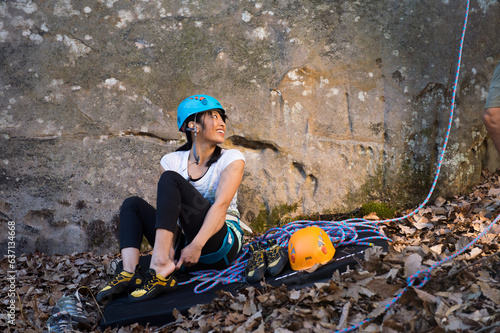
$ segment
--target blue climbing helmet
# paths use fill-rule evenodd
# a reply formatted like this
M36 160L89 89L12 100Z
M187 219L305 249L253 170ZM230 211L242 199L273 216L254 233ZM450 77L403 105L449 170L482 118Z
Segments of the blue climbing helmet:
M177 109L177 124L180 132L184 132L184 123L189 116L202 112L212 110L217 110L223 114L221 115L225 115L225 110L217 100L213 97L207 95L197 94L189 97L183 100L179 105Z

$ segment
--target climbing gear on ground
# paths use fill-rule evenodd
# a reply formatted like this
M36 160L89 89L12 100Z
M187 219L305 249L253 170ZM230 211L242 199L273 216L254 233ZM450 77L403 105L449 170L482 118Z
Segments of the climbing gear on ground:
M156 273L155 269L149 268L145 275L145 281L142 287L138 288L129 295L129 300L134 301L140 301L152 299L160 294L170 292L176 290L178 286L177 280L173 273L167 277L163 277L162 275Z
M50 316L46 324L47 329L49 333L65 333L74 332L70 314L67 312L57 312Z
M266 256L266 262L267 264L266 273L272 276L278 275L283 269L286 265L288 261L288 256L287 251L284 247L279 246L275 240L272 240L269 242L270 248L265 252Z
M189 116L202 112L212 110L217 110L224 115L225 111L219 102L213 97L206 95L199 94L191 96L183 100L179 105L177 109L177 123L179 131L184 132L186 131L186 127L184 123Z
M315 226L310 226L296 231L290 238L288 245L288 253L290 262L292 269L297 271L306 270L310 270L320 265L323 265L329 262L333 257L335 253L335 249L327 233L319 227Z
M132 291L136 289L142 285L143 279L140 273L140 267L138 264L135 269L134 273L127 272L123 270L118 273L104 288L100 290L96 297L96 301L101 304L103 301L110 300L126 293Z
M392 241L391 239L385 236L380 226L372 221L357 218L346 221L320 221L300 220L292 222L278 228L273 228L267 231L262 235L257 237L251 242L244 245L241 252L228 268L219 271L215 270L207 270L190 272L195 276L188 280L179 283L180 286L196 282L200 282L194 288L194 294L204 293L220 283L226 285L231 283L242 282L246 281L250 258L257 244L265 244L272 240L282 247L286 248L291 235L296 231L306 227L315 225L321 227L330 236L331 240L340 246L358 245L363 246L373 246L372 240ZM363 236L359 234L358 227L375 235L372 236Z
M262 248L259 243L253 243L249 245L249 251L251 252L251 256L248 262L245 272L245 278L248 283L254 283L262 279L266 271L266 266L265 249Z
M52 310L52 314L47 321L46 325L49 332L59 333L68 332L74 332L74 329L90 329L92 324L92 323L84 312L83 305L85 299L83 295L81 295L79 289L73 293L68 295L65 293L56 303Z
M64 294L56 303L53 309L53 313L67 313L70 315L73 326L78 326L80 323L84 325L91 325L91 322L84 313L83 309L83 305L82 296L77 289L75 293L68 295Z
M108 264L106 268L106 274L112 276L116 275L119 270L122 260L119 258L113 258Z

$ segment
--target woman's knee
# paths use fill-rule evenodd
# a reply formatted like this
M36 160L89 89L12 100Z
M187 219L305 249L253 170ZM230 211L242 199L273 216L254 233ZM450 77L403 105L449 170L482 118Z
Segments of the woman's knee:
M136 209L137 207L143 200L142 198L135 196L134 197L130 197L124 200L123 204L122 202L121 211L122 211L130 209Z
M164 172L163 172L158 182L159 187L161 185L163 186L171 183L175 183L181 180L182 179L184 179L180 174L174 171L169 170Z

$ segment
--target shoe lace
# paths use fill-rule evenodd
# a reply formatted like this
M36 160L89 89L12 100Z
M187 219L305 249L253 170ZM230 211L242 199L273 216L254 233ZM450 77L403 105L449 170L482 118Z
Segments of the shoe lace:
M122 272L121 272L117 274L113 277L113 278L109 284L113 286L115 286L127 278L123 275L122 276Z
M147 273L146 271L145 282L143 286L138 289L148 291L154 286L154 283L156 279L156 275L155 275L148 271Z
M249 262L249 271L253 271L252 270L257 268L262 265L265 264L264 259L265 261L264 254L264 250L259 250L254 252L253 253Z
M57 303L59 310L60 308L59 312L62 311L67 311L70 315L74 316L75 315L83 315L83 309L82 304L78 298L74 295L71 295L67 296L63 296Z
M276 245L274 245L271 249L266 252L266 256L267 256L269 262L272 262L278 259L280 259L281 255L280 247Z

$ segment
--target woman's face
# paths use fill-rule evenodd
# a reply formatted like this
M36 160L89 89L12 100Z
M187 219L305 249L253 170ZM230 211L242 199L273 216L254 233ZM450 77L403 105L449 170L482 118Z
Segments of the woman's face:
M214 142L215 144L219 144L224 142L225 135L226 125L220 113L216 109L208 112L203 115L201 131L198 133L203 135L204 139L210 141Z

